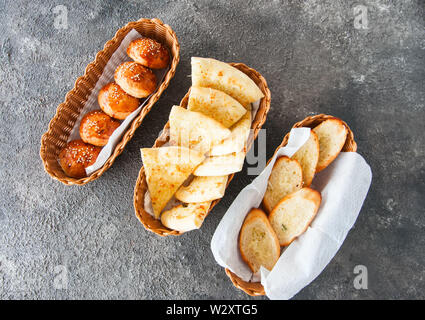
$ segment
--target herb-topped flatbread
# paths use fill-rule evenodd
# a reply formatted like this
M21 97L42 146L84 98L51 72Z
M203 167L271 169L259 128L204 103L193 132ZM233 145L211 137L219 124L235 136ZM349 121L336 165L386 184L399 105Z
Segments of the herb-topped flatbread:
M209 58L192 57L191 63L192 67L192 86L212 88L224 92L240 102L244 107L248 109L250 104L264 97L262 92L252 79L247 76L246 74L224 62Z
M161 212L177 190L200 163L204 160L204 156L197 151L182 147L170 146L172 147L150 148L141 149L142 158L149 192L155 217L159 217Z

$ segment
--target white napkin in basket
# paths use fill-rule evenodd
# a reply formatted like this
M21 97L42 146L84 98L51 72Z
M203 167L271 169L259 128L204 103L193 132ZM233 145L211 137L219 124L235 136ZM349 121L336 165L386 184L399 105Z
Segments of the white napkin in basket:
M372 174L369 166L359 154L354 152L342 152L332 164L315 177L312 187L321 192L322 202L316 217L306 232L284 249L277 263L271 271L261 268L261 280L267 296L272 299L289 299L307 285L318 276L335 255L356 220L371 183ZM263 172L241 191L224 215L213 236L211 244L211 249L216 260L222 267L229 269L245 281L258 281L258 275L253 275L251 271L241 257L238 245L239 232L245 218L250 209L260 205L266 189L269 176L277 158L284 155L291 157L307 140L310 134L310 128L292 128L287 146L280 148Z

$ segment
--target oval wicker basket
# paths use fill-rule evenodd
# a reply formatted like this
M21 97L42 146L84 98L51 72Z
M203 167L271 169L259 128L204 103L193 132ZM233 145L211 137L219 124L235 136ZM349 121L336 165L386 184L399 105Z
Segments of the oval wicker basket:
M258 296L265 295L264 289L260 282L247 282L238 277L238 276L226 268L225 271L228 276L231 280L235 287L243 291L249 295L254 296ZM308 127L313 128L318 125L322 122L328 119L335 118L335 117L328 115L322 114L318 114L320 115L310 116L301 121L294 124L293 128ZM353 133L347 124L344 121L343 123L348 130L348 134L344 145L342 149L343 152L356 152L357 148ZM275 150L274 154L282 147L286 146L289 138L289 133L285 135L285 136L281 144ZM269 163L271 158L266 162Z
M144 168L142 167L139 173L134 192L134 203L135 213L137 217L147 230L151 231L161 236L176 235L180 235L183 233L178 231L169 229L162 224L161 221L156 219L144 210L144 196L147 189L146 176L145 178ZM254 139L252 139L247 147L247 151L249 150L258 133L265 121L270 108L271 94L266 81L260 73L242 63L230 63L230 64L246 74L256 83L265 96L261 99L259 107L251 126L253 131ZM168 137L164 137L160 136L155 142L154 147L160 147L168 141ZM188 99L190 90L182 100L180 104L181 107L187 108ZM207 214L208 215L216 204L221 200L217 199L212 202ZM226 188L235 175L231 174L228 179ZM168 121L163 130L164 133L169 127Z
M41 138L41 143L40 156L43 162L45 170L51 177L60 181L67 185L82 185L94 180L101 176L113 163L117 156L122 153L124 148L151 109L154 104L159 98L168 85L175 72L179 59L179 55L180 47L175 33L170 26L164 24L158 19L141 19L137 21L129 23L117 31L114 37L105 44L103 50L97 53L95 60L88 65L85 70L85 74L76 80L74 88L66 94L65 101L58 106L56 114L50 122L48 130ZM67 144L67 140L75 123L92 91L101 75L107 63L126 35L131 29L134 29L144 36L155 39L163 44L168 48L171 55L171 61L170 68L161 84L157 90L149 99L138 116L134 119L111 155L102 167L89 176L80 179L72 178L66 175L58 163L58 156L61 149Z

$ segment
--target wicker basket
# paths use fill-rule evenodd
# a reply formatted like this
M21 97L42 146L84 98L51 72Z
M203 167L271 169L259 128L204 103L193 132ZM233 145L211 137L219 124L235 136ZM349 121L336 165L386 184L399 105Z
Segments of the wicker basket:
M145 178L144 168L142 167L139 173L134 192L134 203L135 213L137 217L147 230L149 230L161 236L176 235L180 235L183 233L178 231L169 229L162 224L161 221L156 219L144 210L144 196L147 189L146 176ZM254 120L251 127L253 131L254 136L247 148L248 151L265 121L270 107L271 96L266 81L256 70L252 69L241 63L230 63L230 64L246 74L255 82L264 94ZM156 141L153 147L160 147L168 141L162 137L159 137ZM187 106L189 95L189 91L181 101L180 106L186 108ZM221 199L217 199L212 202L207 214L210 213L213 208ZM231 174L228 179L227 186L233 178L235 174ZM168 121L164 128L164 133L169 127Z
M85 74L76 80L74 88L68 92L63 103L58 106L56 114L50 122L47 132L42 136L40 154L46 172L54 178L68 185L82 185L94 180L100 176L111 166L118 155L121 154L125 146L132 137L146 115L167 87L171 79L174 75L179 59L179 53L180 47L176 36L171 27L163 23L158 19L141 19L137 21L128 23L127 25L117 31L114 37L105 44L103 50L97 53L95 60L86 67ZM157 90L149 99L139 114L132 122L120 141L116 146L114 151L102 167L87 177L79 179L69 177L63 171L58 162L58 156L60 151L66 144L71 131L85 104L102 73L107 63L126 35L131 29L134 29L144 36L155 39L165 45L169 50L172 59L170 68L161 84Z
M247 282L243 280L236 275L228 269L224 269L226 273L231 280L235 287L244 291L249 295L254 296L260 296L265 294L263 286L258 282ZM293 128L308 127L313 128L318 125L322 122L328 119L335 118L335 117L328 115L322 114L318 114L320 115L310 116L301 121L294 124ZM353 133L347 124L343 122L348 130L348 134L344 145L342 149L343 152L356 152L357 148ZM274 155L279 149L287 144L289 137L289 133L285 135L285 136L281 144L275 150ZM269 163L271 158L266 162Z

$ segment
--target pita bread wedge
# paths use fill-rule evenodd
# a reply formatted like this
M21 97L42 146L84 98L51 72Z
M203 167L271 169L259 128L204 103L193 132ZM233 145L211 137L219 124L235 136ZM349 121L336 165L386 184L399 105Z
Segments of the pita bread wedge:
M196 203L215 200L223 197L225 190L228 176L213 176L207 177L196 177L192 180L188 186L182 186L176 191L175 197L179 200L186 203Z
M213 146L209 154L212 156L217 156L224 155L245 150L247 140L250 132L252 119L251 118L251 111L247 111L243 117L235 124L230 128L232 134L222 142L215 146Z
M198 165L204 160L204 156L199 152L183 147L170 146L172 147L150 148L141 149L142 158L148 187L151 199L155 217L158 218L161 212L180 186L189 176Z
M263 93L251 78L239 70L226 63L210 58L204 58L192 57L191 61L192 69L192 86L211 88L222 91L239 101L245 108L248 108L249 104L258 100L264 97Z
M194 203L186 205L179 205L167 211L163 212L161 216L161 220L162 224L168 228L181 232L185 232L196 229L199 229L203 222L210 206L211 202L203 202L201 203Z
M321 195L318 191L308 188L303 188L287 196L280 201L269 215L269 219L272 226L277 235L281 246L287 246L296 238L305 232L305 231L315 217L321 202Z
M269 214L279 202L282 199L289 194L301 189L303 180L302 169L297 160L293 160L286 156L282 156L276 160L269 178L266 191L264 196L263 203L264 207Z
M348 132L346 127L341 120L336 118L332 118L324 121L312 130L317 134L319 141L320 149L320 153L316 171L319 172L324 169L337 157L345 143Z
M187 147L198 151L202 153L208 152L211 148L213 146L221 142L231 134L230 130L225 127L217 121L201 113L188 110L179 106L173 106L169 116L170 128L170 144Z
M211 118L219 122L227 128L231 127L235 123L248 111L235 99L223 92L211 88L191 87L188 103L188 110L202 113Z
M237 172L241 171L244 163L245 156L245 152L241 151L241 152L220 156L216 156L207 158L196 168L193 174L196 176L222 176L231 174Z
M265 213L259 209L252 209L246 217L241 229L239 237L239 247L242 258L254 273L258 272L261 266L271 271L278 260L280 255L280 248L278 239Z
M319 141L317 136L313 130L311 130L309 139L306 142L292 157L294 159L298 161L302 168L303 176L303 186L308 187L311 185L313 179L316 172L316 169L319 158Z

